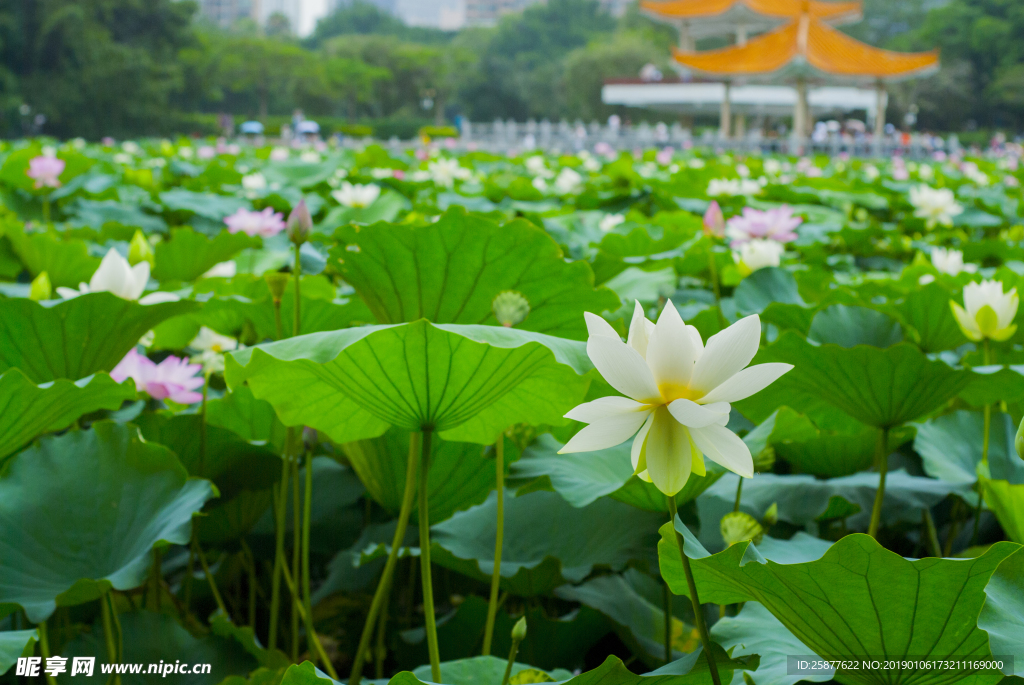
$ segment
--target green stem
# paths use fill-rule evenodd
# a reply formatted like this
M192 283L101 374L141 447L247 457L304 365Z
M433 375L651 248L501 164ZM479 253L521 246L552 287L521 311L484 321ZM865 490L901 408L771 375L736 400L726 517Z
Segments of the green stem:
M40 651L44 661L44 665L51 655L49 646L46 621L45 620L37 625L37 630L39 638ZM57 685L56 677L46 672L46 680L49 685Z
M203 551L199 543L197 538L193 538L193 543L195 550L196 556L200 562L212 594L219 608L224 615L230 618L230 614L227 610L222 597L217 587L214 577L210 571Z
M723 328L727 326L727 322L721 309L721 295L718 275L717 270L717 264L715 260L714 245L709 243L708 250L708 260L710 276L719 323Z
M873 505L868 534L872 537L877 539L877 534L880 524L885 488L888 464L888 428L880 428L878 436L875 459L880 473L880 479Z
M512 671L521 641L513 637L509 657L503 677L501 685L508 685L510 680Z
M953 545L960 531L961 522L960 518L963 507L962 500L956 497L952 506L950 516L951 519L949 532L948 532L944 550L944 557L951 557Z
M382 605L378 622L377 629L376 645L374 653L375 659L375 675L376 679L380 680L384 678L384 664L387 654L385 642L386 636L386 629L389 616L389 606L392 593L389 587L389 591L385 593L383 605Z
M922 509L923 534L929 554L934 557L942 558L942 552L933 518L929 509L926 507Z
M984 429L982 449L981 470L988 475L988 462L992 406L986 403L983 410L984 422ZM983 505L983 498L981 489L980 479L977 485L978 501L974 514L972 539L971 546L977 545L980 531L980 522ZM991 361L990 339L985 338L983 344L983 357L985 366L990 365Z
M490 656L494 629L498 605L498 598L500 582L500 569L503 546L504 514L504 435L500 434L495 444L496 478L497 495L496 534L494 557L494 566L491 582L488 611L485 627L482 656Z
M289 454L294 437L294 428L289 427L286 432L285 444L282 455L282 468L281 479L276 489L275 514L275 554L271 585L271 601L269 621L268 648L272 650L277 647L277 639L280 608L280 587L282 566L284 562L285 515L289 474Z
M712 681L716 685L722 685L716 662L711 649L711 641L704 615L697 591L689 559L685 552L685 542L681 533L675 529L675 520L678 515L677 507L674 497L667 496L671 524L676 535L676 539L679 550L694 614L695 621L706 657Z
M51 213L50 200L49 195L43 197L42 204L43 220L45 224L49 224L51 220Z
M313 627L313 622L311 605L310 572L310 538L311 516L311 496L313 484L312 450L306 450L305 481L303 497L302 546L302 599L308 622L307 631L311 631Z
M110 590L100 598L102 620L108 660L110 664L120 663L121 641L122 637L119 628L120 624L116 617L116 612ZM120 676L115 672L107 682L117 685L120 683Z
M161 561L162 551L159 549L153 549L153 562L151 570L151 588L153 595L153 603L154 611L159 612L161 605L161 579L162 575L161 566Z
M247 567L249 587L248 620L248 625L255 630L256 624L257 596L258 586L256 564L255 559L251 549L243 537L240 541Z
M432 433L430 429L423 429L419 490L419 536L422 585L426 635L431 667L433 683L441 683L440 661L431 574L429 523L428 481L431 440Z
M295 284L294 295L295 299L294 310L294 317L293 336L300 336L300 329L301 316L300 307L301 303L300 284L302 268L301 269L300 246L296 245L295 250L294 276Z
M188 562L185 566L185 596L182 601L185 606L185 617L191 613L192 597L192 578L195 573L196 559L195 547L191 545L196 536L196 531L194 523L192 529L192 539L189 540L188 551Z
M281 301L275 298L273 301L274 314L275 318L275 326L276 340L283 340L283 327L281 313Z
M293 530L292 564L291 577L296 580L296 586L292 588L291 634L292 638L292 657L294 662L298 662L300 637L299 632L299 607L302 603L301 590L297 584L301 582L300 573L302 508L298 469L299 454L297 453L291 463L292 477ZM302 444L300 435L298 444Z
M411 433L407 465L405 485L398 521L382 576L377 587L361 636L350 675L349 685L359 685L365 659L373 634L373 629L390 588L400 549L403 543L417 488L417 475L420 457L420 433Z
M311 642L312 651L315 651L325 669L334 680L338 680L338 676L332 663L327 656L319 639L318 635L313 631L309 631L308 638ZM299 589L296 585L288 569L287 564L282 567L283 576L290 592L295 596L299 593ZM297 602L296 606L303 620L307 626L311 626L311 617L306 613L302 604Z
M736 492L734 505L733 512L739 512L742 494L743 484L745 479L740 476Z
M664 642L665 660L666 664L671 662L672 658L672 594L667 582L663 582L663 600L664 622Z

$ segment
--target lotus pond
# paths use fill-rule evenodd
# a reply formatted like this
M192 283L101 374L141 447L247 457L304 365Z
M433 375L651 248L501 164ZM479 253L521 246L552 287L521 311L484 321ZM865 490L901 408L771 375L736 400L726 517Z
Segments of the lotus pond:
M976 158L880 159L736 157L689 150L498 155L446 146L263 148L184 140L113 143L23 141L0 146L0 648L0 682L71 683L74 657L95 657L94 679L127 684L166 682L242 685L358 683L497 685L568 681L575 685L1010 683L1024 678L1024 466L1015 437L1024 412L1024 328L1017 294L1024 280L1024 215L1019 148ZM209 663L208 673L155 674L108 666ZM840 659L827 668L796 668L794 660Z

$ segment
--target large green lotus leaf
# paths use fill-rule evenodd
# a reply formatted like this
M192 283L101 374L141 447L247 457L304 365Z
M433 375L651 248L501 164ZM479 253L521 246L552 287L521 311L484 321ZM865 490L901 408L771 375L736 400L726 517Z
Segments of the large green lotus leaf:
M937 352L956 348L967 342L953 315L949 304L952 298L951 294L942 286L937 283L931 283L923 287L916 288L904 297L893 309L895 314L909 327L908 336L926 352Z
M741 542L711 557L682 526L700 599L705 602L725 604L751 600L758 601L815 654L832 658L876 657L881 658L971 656L983 659L991 655L987 634L975 625L985 599L984 588L1000 563L1021 547L1004 541L991 546L983 555L973 559L906 559L880 546L872 537L861 534L847 535L818 556L807 554L773 562L771 551ZM997 683L1003 675L995 671L979 672L967 668L943 671L939 679L933 669L910 669L898 672L878 670L839 670L835 678L842 683L860 684L949 683L979 685ZM689 594L672 525L667 523L663 528L659 551L661 573L676 594Z
M135 663L146 664L173 663L177 660L191 664L210 664L211 668L209 674L175 674L165 677L158 673L123 674L119 677L123 685L162 685L171 680L188 685L215 685L231 675L247 675L259 666L259 662L234 635L210 634L200 637L194 636L169 615L142 611L119 614L123 639L123 663ZM61 655L68 658L68 666L74 656L89 656L97 658L92 682L101 679L101 664L109 664L102 625L96 625L91 630L82 633L62 648ZM69 677L70 668L56 679L62 685L72 685L82 677Z
M99 421L88 431L74 431L56 438L46 438L7 462L0 475L0 596L23 607L30 620L37 623L48 617L58 605L72 605L97 598L107 589L129 590L145 582L153 546L161 543L184 544L189 541L192 517L215 492L209 481L191 479L174 454L162 446L144 442L135 427Z
M189 212L214 221L219 221L241 209L249 209L249 203L243 199L211 193L200 193L181 188L175 188L159 193L159 199L168 210Z
M1020 549L1005 559L996 570L985 589L986 599L978 619L978 627L988 633L991 650L994 655L1016 655L1012 672L1004 670L1008 675L1024 676L1024 593L1024 549Z
M121 299L109 293L93 293L58 302L39 303L26 299L0 300L0 373L16 366L35 382L42 383L62 378L78 380L100 371L111 371L148 330L170 317L192 311L198 307L194 302L183 301L144 305Z
M903 340L903 331L899 323L884 313L864 307L841 304L834 304L816 313L812 321L808 334L808 339L821 343L832 343L844 348L850 348L860 345L868 345L881 348L889 347Z
M982 459L984 431L983 412L960 410L917 425L917 435L914 441L914 449L921 456L923 468L929 476L951 482L973 484L978 480L978 466ZM992 476L1024 484L1024 461L1018 458L1014 445L1017 427L1009 415L996 411L991 416L988 457Z
M511 465L511 477L526 490L547 489L554 490L575 507L584 507L607 495L626 503L649 511L668 512L665 497L653 484L643 481L634 475L630 459L630 442L611 448L594 452L558 455L563 444L549 434L543 434L524 452L523 458ZM716 464L708 462L706 477L692 474L684 487L676 496L677 506L693 500L714 483L725 472ZM538 479L546 479L545 483L533 483Z
M174 415L167 412L143 413L132 421L139 427L144 439L151 443L159 443L173 450L191 477L208 479L214 483L220 495L219 503L233 498L242 492L266 490L279 480L281 471L281 458L267 446L252 444L229 430L210 425L205 425L205 441L203 434L203 417L198 414L184 414Z
M734 292L734 301L739 313L745 315L758 313L764 322L771 323L783 329L794 329L806 334L811 324L815 309L806 303L800 294L795 279L791 273L779 267L769 267L756 271L739 283Z
M17 663L17 659L22 656L30 656L38 637L37 630L30 630L4 631L0 632L0 676L4 675L9 669Z
M347 224L356 223L367 224L395 221L402 211L410 208L411 204L407 198L392 190L385 190L375 202L368 207L352 207L338 206L331 209L322 221L318 222L316 230L323 234L331 234Z
M172 229L170 239L157 244L154 250L155 256L155 263L152 276L159 281L191 281L199 277L215 265L229 259L246 248L254 248L260 246L260 241L243 233L230 233L225 230L210 238L188 227Z
M78 288L80 283L89 281L100 264L100 260L89 255L86 242L78 240L60 240L48 233L25 233L21 227L13 224L7 224L4 232L18 258L33 277L45 270L53 287L69 287Z
M851 529L867 529L880 475L876 472L863 472L839 478L821 479L806 475L755 474L755 478L744 480L740 509L759 519L772 504L777 504L779 519L800 527L814 526L821 515L826 512L833 497L839 497L859 507L859 512L848 517L847 523ZM934 507L952 493L974 504L978 501L971 484L950 482L910 475L901 469L889 472L882 506L882 521L887 524L920 523L922 509ZM738 476L727 473L697 501L700 520L712 523L701 527L701 539L704 544L719 550L724 544L717 521L733 509Z
M327 574L323 581L312 593L312 601L315 605L336 592L354 593L365 589L379 578L397 525L396 519L383 523L376 523L365 526L362 530L360 536L352 546L337 553L327 566ZM408 526L400 553L415 549L418 531L416 526ZM368 550L372 550L373 559L364 560L365 554ZM379 555L377 550L384 550ZM268 533L273 531L268 527Z
M272 406L268 402L256 399L247 386L241 386L219 398L207 400L206 419L208 425L226 429L232 432L244 440L268 443L275 446L279 453L285 437L285 429L277 418Z
M567 262L558 245L544 230L527 221L517 220L503 226L467 213L463 208L452 208L438 222L424 226L378 224L368 228L353 226L340 231L339 239L348 245L332 249L331 262L355 289L381 323L396 323L424 318L437 323L483 324L498 325L491 304L502 291L517 291L529 302L530 312L516 328L579 340L587 339L584 311L598 313L619 308L620 302L611 290L594 287L593 273L586 261Z
M608 621L598 612L586 606L563 616L550 615L541 605L527 608L525 615L528 626L526 639L520 644L518 658L540 669L580 668L584 665L587 654L609 631ZM441 659L448 662L480 655L483 640L488 604L486 599L472 595L447 615L438 618L438 639ZM397 670L413 669L429 661L424 628L420 627L400 632L400 649L396 650ZM516 620L500 608L495 619L491 653L507 655L511 647L511 633Z
M516 497L509 491L505 498L503 551L501 567L502 587L515 595L532 596L543 594L566 582L581 582L596 566L619 570L632 560L651 559L658 525L665 518L657 513L643 511L614 500L603 498L586 507L574 508L556 493L540 491ZM432 528L434 562L478 579L488 581L493 571L496 519L496 494L492 493L484 503L459 513Z
M195 522L197 538L202 545L218 545L232 544L251 532L256 525L266 516L274 501L272 489L257 491L246 490L240 492L230 500L213 503L204 509L202 516L197 518Z
M721 618L711 629L712 638L735 657L756 654L761 658L757 671L746 675L756 685L793 685L799 682L824 682L832 679L832 670L813 675L789 675L788 670L788 656L813 655L811 650L796 637L760 603L751 601L743 604L741 611L735 616Z
M770 393L759 393L735 406L752 420L762 421L781 403L812 416L820 426L825 427L812 412L820 413L822 403L827 402L860 421L874 427L893 427L922 417L938 409L967 385L969 378L966 372L954 370L942 362L929 360L919 349L908 343L900 343L884 349L862 345L847 349L831 344L815 346L789 331L755 357L755 363L788 362L795 368L774 383Z
M478 444L450 442L438 439L432 441L428 490L431 520L436 523L446 519L456 512L481 503L495 486L495 456L492 447ZM380 437L345 444L341 446L350 464L374 500L394 516L398 516L405 485L410 435L409 431L392 428ZM505 473L515 454L513 443L505 437ZM413 518L418 518L414 509Z
M1009 538L1024 545L1024 484L1014 484L1004 480L992 480L981 476L980 480L986 505L995 515Z
M167 234L167 222L162 218L146 212L138 205L114 200L92 200L80 197L64 208L70 224L77 227L88 227L99 231L110 225L126 227L131 235L138 227L148 234Z
M995 366L975 367L969 370L971 382L958 396L969 405L975 407L998 404L1000 402L1014 403L1024 399L1024 366L1014 365L1009 367Z
M236 351L228 357L226 379L231 388L247 381L255 397L269 401L285 425L307 425L323 431L338 443L380 436L390 424L410 432L430 427L445 440L491 444L499 432L516 423L565 424L561 417L581 400L589 382L582 375L591 369L584 344L520 330L485 326L436 325L423 321L394 326L372 326L302 336L264 346Z
M260 170L269 183L277 183L284 187L292 186L304 189L314 186L327 180L333 176L338 167L337 160L328 160L318 163L311 163L298 160L273 162Z
M106 374L98 374L76 381L62 379L38 385L32 382L18 368L10 368L0 376L0 460L42 434L66 428L83 415L102 409L112 410L119 409L124 401L135 399L136 389L133 380L118 384Z
M554 593L558 598L579 603L601 612L612 621L620 638L649 665L664 663L665 620L662 584L635 569L628 569L622 574L610 574L598 576L580 585L567 585L557 588ZM698 631L672 615L671 640L674 659L683 657L701 645ZM676 600L673 605L677 610L690 603Z

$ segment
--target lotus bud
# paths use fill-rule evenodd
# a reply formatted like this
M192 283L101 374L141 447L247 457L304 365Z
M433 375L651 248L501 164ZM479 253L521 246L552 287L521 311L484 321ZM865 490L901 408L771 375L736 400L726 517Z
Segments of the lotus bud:
M41 271L31 283L29 298L35 301L42 301L51 299L53 294L52 284L46 271Z
M129 264L133 266L142 262L148 262L152 268L155 264L155 255L154 250L141 230L137 230L130 242L128 257Z
M778 507L777 502L774 502L766 511L762 519L762 525L766 528L775 525L778 521Z
M287 234L292 243L299 246L306 242L313 226L312 218L304 199L302 199L294 208L288 218L287 223Z
M525 616L519 619L514 626L511 635L513 641L521 642L526 639L527 631L527 625Z
M1024 459L1024 420L1022 420L1017 432L1015 441L1015 445L1018 456L1022 459Z
M506 327L512 327L525 319L531 310L528 300L520 293L515 291L505 291L498 294L492 302L492 309L496 318L500 324Z
M723 213L717 201L712 201L705 213L703 219L704 229L705 235L721 238L725 236L725 231L726 225Z
M287 284L290 279L289 274L278 272L271 272L264 275L264 278L267 283L275 304L280 304L284 294Z
M765 531L761 524L751 516L743 512L729 512L721 519L720 526L721 534L727 545L731 546L740 542L751 541L757 544L762 540Z

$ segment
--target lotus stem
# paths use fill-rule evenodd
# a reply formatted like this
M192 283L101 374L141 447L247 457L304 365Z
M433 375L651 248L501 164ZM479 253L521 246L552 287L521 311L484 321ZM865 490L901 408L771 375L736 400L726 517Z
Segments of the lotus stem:
M879 431L875 457L880 475L879 483L872 509L868 533L872 537L877 539L877 533L880 525L888 465L888 429L883 427Z
M201 547L197 538L193 538L193 543L195 550L196 556L199 560L212 594L219 608L226 616L230 618L230 614L227 609L206 560L205 555Z
M500 569L503 547L504 511L504 434L500 434L495 444L496 480L497 495L496 510L496 533L494 557L494 568L492 574L488 610L485 628L482 652L482 656L490 656L494 627L498 606L498 598L500 582Z
M384 595L384 599L377 625L377 629L376 644L374 652L375 662L375 677L379 680L384 678L384 661L387 654L386 643L385 645L387 623L389 618L389 606L392 593L390 586L388 590Z
M695 583L689 559L685 552L685 543L682 534L675 530L675 520L678 515L677 507L674 497L667 496L670 519L679 549L696 623L706 657L713 685L722 685L715 659L711 649L711 642L710 637Z
M720 300L721 302L721 294L713 243L708 246L708 259L709 273L715 302L719 323L723 328L727 326L727 322L721 309Z
M744 479L743 477L739 477L739 480L736 492L734 505L733 512L739 512L742 494Z
M51 218L51 212L50 199L49 195L45 195L42 200L42 206L43 220L46 225L50 224Z
M426 633L433 683L441 683L440 661L431 574L429 523L428 481L431 440L432 432L428 429L423 429L419 490L419 541L421 553L421 572Z
M275 492L276 496L275 507L275 555L271 586L271 601L269 622L268 649L276 649L277 643L278 624L280 609L280 583L282 568L284 560L285 514L287 499L287 492L289 476L289 453L294 437L294 428L288 427L286 434L285 444L282 455L282 468L281 479Z
M298 464L300 456L297 452L291 463L293 517L292 564L291 577L296 580L296 585L291 587L292 600L291 623L292 651L293 661L297 662L299 654L299 627L300 619L297 607L302 603L301 590L298 585L300 581L301 535L302 516L301 509L301 497L299 481ZM301 445L301 435L299 439Z
M281 313L281 301L275 297L273 300L273 304L275 320L275 326L276 340L283 340L283 327Z
M983 470L987 473L992 409L991 404L985 404L983 411L983 421L984 427L981 462ZM980 521L983 505L983 499L980 480L977 485L978 501L974 514L974 519L971 546L978 544L980 528ZM985 338L983 344L983 355L984 365L988 366L991 362L991 352L989 339Z
M37 625L41 655L45 663L51 656L49 646L46 621L45 620ZM56 677L47 672L46 679L48 685L57 685Z
M295 283L294 296L294 317L293 336L299 336L301 331L301 302L300 285L302 268L301 266L300 245L295 245L294 279Z
M161 550L155 548L153 551L153 561L151 569L151 573L150 582L153 595L153 610L159 613L161 605Z
M249 591L248 616L248 625L255 630L256 624L257 595L258 587L256 564L254 556L247 542L242 538L240 542L248 573Z
M934 557L942 558L942 552L933 518L928 507L922 509L923 536L929 553Z
M311 450L306 450L305 471L305 484L303 498L302 545L302 599L308 622L307 630L312 630L313 624L310 583L310 542L311 514L313 479L313 456Z
M519 619L513 629L512 634L512 642L510 652L501 685L509 685L511 674L517 655L520 644L525 637L526 629L525 616Z
M322 664L332 679L337 680L338 676L332 662L328 658L323 648L315 631L312 630L311 615L307 614L302 604L299 603L295 605L307 627L308 633L307 638L311 644L311 652L315 651ZM287 566L286 564L282 568L284 579L291 593L295 596L299 591Z
M107 651L108 663L113 664L120 662L122 636L111 592L107 591L100 599L101 615L104 631L104 635ZM114 674L109 682L118 685L121 681L119 674Z
M664 656L666 664L671 662L672 652L672 594L667 582L663 581L663 600L664 622L664 648L665 654Z
M190 537L188 558L186 568L186 575L184 581L184 592L183 601L185 616L187 617L190 613L190 605L192 590L192 586L194 574L194 563L195 559L193 541L195 537L194 525Z
M355 656L349 680L349 685L359 685L363 668L372 637L375 624L385 602L385 598L388 593L397 563L399 551L403 543L417 488L417 475L420 465L420 451L421 433L411 433L405 485L398 521L382 576L375 592Z

